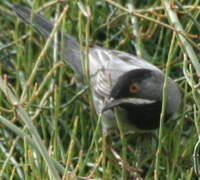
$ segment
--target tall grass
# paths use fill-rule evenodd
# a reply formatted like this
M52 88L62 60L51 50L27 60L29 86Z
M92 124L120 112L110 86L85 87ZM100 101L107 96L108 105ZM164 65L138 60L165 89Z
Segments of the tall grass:
M34 179L106 179L110 180L117 179L165 179L169 180L186 179L196 179L200 173L199 157L200 113L199 79L200 75L199 61L200 53L199 40L200 28L199 17L200 9L199 0L181 1L141 1L84 0L86 1L71 0L66 2L57 0L53 1L43 0L27 1L18 0L17 3L33 8L33 11L41 12L44 16L56 22L63 33L68 33L77 38L84 51L94 44L108 48L122 50L133 54L137 54L156 65L177 82L182 93L182 106L176 118L165 124L159 129L147 134L124 135L123 131L119 128L120 135L108 138L101 131L101 117L96 115L92 102L92 97L89 84L89 79L85 78L85 87L78 88L76 75L72 71L69 66L64 63L62 56L58 56L59 50L56 46L56 27L53 33L55 36L45 40L35 32L32 28L25 25L13 14L11 7L16 1L1 0L0 5L0 125L0 179L24 179L29 180ZM82 57L87 63L87 55ZM85 74L88 75L86 62Z

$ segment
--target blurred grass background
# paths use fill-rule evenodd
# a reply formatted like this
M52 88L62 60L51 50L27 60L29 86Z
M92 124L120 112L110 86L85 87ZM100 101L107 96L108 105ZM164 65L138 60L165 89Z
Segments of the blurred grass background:
M200 110L199 87L200 67L199 63L200 51L200 0L169 1L139 0L130 1L120 0L113 1L109 0L87 0L83 1L73 0L64 1L58 0L37 0L33 1L27 0L0 0L0 116L0 179L21 179L32 180L39 179L43 180L50 179L101 179L105 180L132 179L162 179L173 180L182 179L193 180L198 179L197 175L200 171L198 155L199 151L198 138L200 134ZM112 49L116 49L139 55L164 71L168 71L170 76L178 83L182 93L182 106L178 117L163 126L161 131L157 130L151 133L129 135L122 139L115 137L108 141L101 132L101 118L96 115L92 102L91 94L87 86L81 89L76 87L76 78L69 66L64 63L62 57L58 56L58 50L55 45L57 38L53 39L53 48L49 47L46 53L41 55L46 41L31 28L23 24L12 12L12 3L17 3L35 9L54 22L68 5L65 15L60 25L61 30L77 38L82 48L86 49L94 44ZM33 73L32 83L27 83Z

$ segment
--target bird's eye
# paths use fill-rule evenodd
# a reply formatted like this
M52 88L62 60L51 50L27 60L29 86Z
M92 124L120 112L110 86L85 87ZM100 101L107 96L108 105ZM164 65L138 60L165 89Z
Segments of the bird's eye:
M129 91L132 93L137 93L140 89L140 87L138 83L132 83L129 88Z

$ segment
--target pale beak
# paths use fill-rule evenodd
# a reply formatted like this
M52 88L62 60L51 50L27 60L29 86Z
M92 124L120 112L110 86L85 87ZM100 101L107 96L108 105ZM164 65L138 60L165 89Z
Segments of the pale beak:
M109 99L103 108L102 107L102 112L106 111L107 110L111 109L122 104L132 104L137 106L141 105L145 105L152 104L156 102L155 100L151 100L139 98L122 98L114 100L112 97L110 100Z

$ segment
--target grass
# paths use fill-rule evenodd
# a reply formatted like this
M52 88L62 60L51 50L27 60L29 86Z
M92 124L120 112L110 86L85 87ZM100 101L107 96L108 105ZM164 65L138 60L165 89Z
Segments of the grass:
M0 125L0 179L39 179L43 180L50 179L106 179L110 180L117 179L164 179L171 180L184 179L191 180L196 179L200 173L199 153L200 119L200 107L199 84L200 71L199 64L200 51L199 44L200 25L198 20L200 11L199 0L172 2L165 0L161 2L152 0L146 1L135 0L134 4L129 1L91 1L93 0L63 2L59 1L38 0L33 2L20 0L16 2L31 7L35 10L40 10L48 18L54 20L63 15L59 23L59 28L77 38L82 48L87 49L91 45L95 44L112 49L116 49L139 55L157 66L164 71L178 83L182 93L182 106L177 118L165 124L159 129L147 134L137 134L125 136L120 129L120 136L107 139L101 131L101 118L96 115L93 105L88 79L84 88L77 88L76 84L77 80L75 75L58 54L53 38L46 41L31 28L21 23L11 10L11 4L17 1L1 0L0 5ZM87 60L87 56L83 59Z

